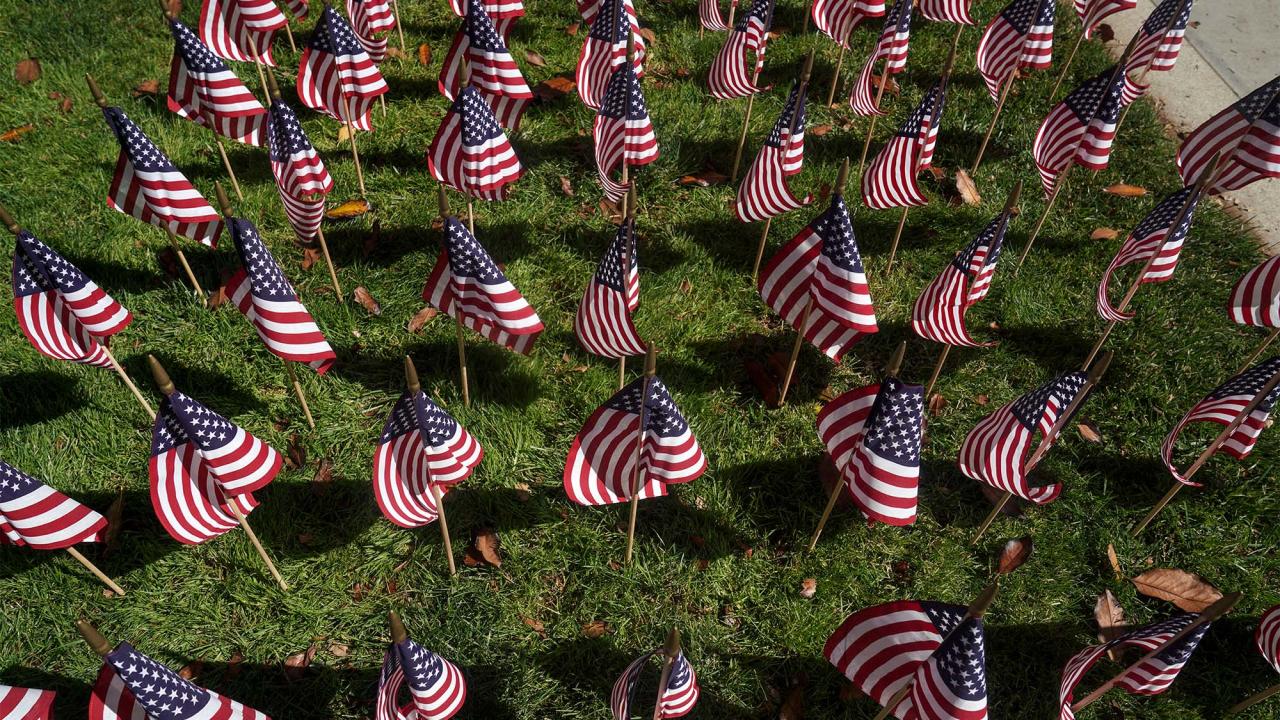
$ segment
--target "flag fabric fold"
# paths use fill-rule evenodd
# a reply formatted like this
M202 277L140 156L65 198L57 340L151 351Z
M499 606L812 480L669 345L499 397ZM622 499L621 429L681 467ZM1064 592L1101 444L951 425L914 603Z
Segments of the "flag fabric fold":
M659 698L657 712L653 717L668 720L683 717L693 710L700 696L700 690L694 670L682 651L678 651L672 662L669 678ZM661 647L642 655L628 665L613 686L610 697L610 709L615 720L631 720L634 698L641 674L652 658L665 659L665 653Z
M617 69L626 65L628 43L633 49L632 72L637 78L644 77L644 62L646 55L646 43L639 31L639 24L631 0L598 0L598 7L580 53L575 72L575 79L579 96L587 107L598 110L605 99L608 86Z
M973 339L966 327L965 318L968 309L985 297L991 286L1010 219L1009 213L1003 212L988 224L974 240L950 262L942 272L922 291L912 308L912 329L923 338L948 345L962 347L993 347L997 342L980 342Z
M456 715L466 702L467 684L462 671L451 662L421 646L411 639L407 638L399 643L393 642L385 653L378 683L375 720L448 720ZM399 698L402 688L407 684L409 693L408 702L402 705Z
M1162 0L1139 29L1139 39L1130 56L1128 67L1132 69L1152 71L1171 71L1176 64L1192 9L1192 0L1185 0L1186 6L1180 8L1184 0Z
M264 143L263 130L267 117L266 111L253 94L227 65L209 50L189 28L178 20L169 20L169 26L175 41L168 86L167 105L171 111L219 134L242 143L260 146Z
M522 0L485 0L481 3L486 13L491 19L504 41L508 39L516 21L526 13ZM449 7L457 17L463 18L467 17L467 0L449 0Z
M728 99L752 95L768 88L755 85L759 74L763 68L766 51L773 20L774 0L754 0L748 11L737 18L723 45L711 64L708 77L708 85L711 95L717 99ZM754 63L748 67L748 52L754 56Z
M462 27L457 32L442 64L438 82L439 91L448 99L456 100L464 90L464 86L476 88L493 112L499 125L517 130L524 112L533 95L520 70L482 4L469 2Z
M487 200L505 200L510 191L510 186L522 177L524 170L519 159L493 113L477 89L468 86L461 91L444 117L428 150L427 157L429 169L435 179L469 196Z
M942 78L929 90L921 102L886 145L869 164L861 179L861 190L864 203L873 210L928 205L928 199L920 189L917 181L919 173L930 169L946 99L946 82Z
M791 90L781 113L739 186L734 207L735 214L740 221L746 223L764 220L812 203L812 196L808 194L798 199L789 187L786 179L802 171L804 148L804 132L807 119L804 97L799 95L800 84L797 80Z
M272 68L276 65L272 55L272 44L275 32L284 27L288 21L272 0L203 0L200 17L200 38L219 58L243 62L259 62Z
M129 643L122 643L103 658L103 665L91 694L88 717L93 720L271 720L266 714L194 684L168 668L136 650Z
M972 15L972 8L973 0L919 0L918 8L922 17L933 21L954 23L962 25L971 26L975 24Z
M1158 204L1131 232L1105 271L1097 291L1096 306L1099 315L1105 320L1119 322L1131 320L1136 313L1122 311L1113 306L1109 296L1110 283L1117 269L1133 264L1141 264L1146 268L1140 280L1141 284L1166 282L1171 280L1180 258L1181 249L1189 233L1200 196L1193 185L1173 193ZM1155 256L1150 267L1145 265Z
M1092 34L1105 19L1116 13L1132 9L1137 7L1137 0L1073 0L1073 7L1082 24L1085 39L1090 39Z
M993 100L998 100L1003 85L1012 80L1013 69L1039 70L1051 67L1056 5L1055 0L1013 0L987 26L979 42L976 58L977 67Z
M1185 138L1177 153L1177 164L1184 184L1193 184L1206 169L1215 155L1221 154L1216 181L1205 191L1211 194L1237 190L1261 179L1280 177L1280 75L1204 122Z
M389 91L386 82L347 21L333 7L326 7L317 22L311 37L300 59L297 80L297 92L304 105L346 123L359 130L373 131L370 109L378 96Z
M637 249L633 217L624 220L587 286L576 313L574 323L574 333L583 348L595 355L607 358L620 358L645 354L647 348L635 327L632 316L639 304L639 283Z
M1270 665L1278 672L1280 672L1280 605L1276 605L1267 610L1260 618L1255 634L1255 643L1259 651Z
M288 220L299 240L308 242L318 237L325 210L325 196L333 190L334 182L314 147L309 140L293 110L281 100L274 100L270 106L267 125L267 145L273 176Z
M718 0L699 0L698 9L700 26L704 29L714 32L725 31L731 29L726 20L722 18ZM739 0L731 0L731 8L736 9Z
M1094 171L1106 170L1119 117L1124 107L1142 94L1144 86L1139 86L1129 79L1125 66L1117 65L1108 68L1078 87L1052 109L1038 129L1033 146L1033 154L1047 197L1053 194L1057 178L1072 162Z
M54 691L10 686L0 684L0 718L7 720L52 720L52 706L56 695Z
M9 544L41 550L64 549L83 542L96 542L101 540L108 523L102 515L63 494L41 481L0 460L0 545ZM4 686L0 686L0 711L5 708L6 700ZM28 707L33 707L35 698L27 697ZM0 712L0 719L14 717Z
M811 16L817 29L828 36L840 46L847 49L850 47L849 40L853 31L865 20L884 16L886 9L884 0L815 0L812 5Z
M1236 283L1232 290L1227 310L1230 318L1238 324L1270 328L1280 327L1280 256L1273 256L1246 272Z
M907 62L913 5L911 0L896 0L884 16L884 24L882 32L851 90L849 105L857 116L883 115L888 114L876 105L876 92L873 87L874 67L877 61L883 60L885 64L883 71L891 75L903 72Z
M611 174L624 163L631 167L647 165L659 157L659 148L639 81L633 70L624 63L613 73L593 125L594 154L599 178L607 201L617 203L629 189L631 183L614 182Z
M346 7L351 27L356 37L369 55L373 62L380 63L386 58L389 37L388 33L396 27L397 20L389 0L346 0Z

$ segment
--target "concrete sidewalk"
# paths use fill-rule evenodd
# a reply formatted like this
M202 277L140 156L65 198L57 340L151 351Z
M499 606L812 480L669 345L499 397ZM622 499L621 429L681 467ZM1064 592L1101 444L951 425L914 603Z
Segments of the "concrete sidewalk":
M1155 72L1148 75L1152 96L1161 108L1162 114L1180 135L1184 135L1227 106L1280 74L1280 51L1276 38L1280 38L1280 9L1273 0L1202 0L1194 5L1191 16L1193 27L1188 27L1177 66L1170 72ZM1275 180L1262 180L1237 192L1224 195L1223 199L1235 208L1257 233L1264 252L1280 255L1280 188ZM1154 0L1138 0L1137 8L1111 16L1108 21L1116 33L1111 49L1117 56L1157 4Z

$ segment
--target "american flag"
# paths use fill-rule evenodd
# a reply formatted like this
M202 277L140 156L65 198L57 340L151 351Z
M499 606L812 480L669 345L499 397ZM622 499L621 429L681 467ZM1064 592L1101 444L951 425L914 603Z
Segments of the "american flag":
M1141 94L1141 89L1130 82L1123 64L1108 68L1073 91L1052 109L1040 126L1033 143L1033 154L1047 196L1053 194L1058 175L1072 162L1095 171L1104 170L1107 166L1118 120L1123 107Z
M639 306L639 282L636 238L633 218L622 223L588 285L577 310L574 322L574 333L587 352L606 358L620 358L645 354L646 346L635 327L631 315Z
M699 19L701 27L714 32L719 31L729 30L730 27L721 16L718 0L699 0L698 8L699 14ZM731 0L731 8L736 8L739 0Z
M1055 0L1013 0L988 25L979 43L976 63L993 101L998 99L1002 85L1012 80L1011 74L1015 67L1023 69L1045 69L1051 67L1056 4Z
M246 219L226 218L241 264L226 282L226 295L253 326L271 353L285 360L306 364L321 375L335 363L336 355L312 317L299 300L293 287L270 251L263 242L255 226Z
M593 125L593 137L598 175L607 200L617 203L630 187L613 180L610 175L623 164L634 167L649 164L658 158L659 148L639 81L633 70L624 63L612 76Z
M1192 8L1193 0L1162 0L1140 28L1139 33L1140 38L1132 51L1129 68L1146 68L1151 71L1169 71L1173 69L1177 60Z
M584 104L593 109L599 109L602 103L607 102L607 86L611 83L616 69L626 64L628 44L633 48L633 69L635 77L643 77L643 66L646 53L645 39L639 34L639 27L630 0L600 0L599 9L583 44L575 71L575 77L578 93Z
M52 720L52 707L55 697L55 692L51 690L35 689L9 686L0 684L0 717L9 720Z
M630 501L637 459L637 434L644 428L644 443L639 454L641 486L637 498L646 499L668 495L668 484L689 482L700 476L706 469L707 461L687 422L659 377L640 377L622 389L594 412L576 436L568 455L563 475L564 488L570 499L582 505L603 505Z
M533 95L519 68L482 5L478 3L470 3L462 26L456 34L442 64L438 84L441 94L450 99L457 99L462 93L464 86L477 88L484 96L501 126L518 130L522 115Z
M493 113L476 88L468 87L462 90L443 119L428 150L427 157L428 165L433 177L444 184L469 196L489 200L504 200L510 191L508 186L520 179L524 171L519 159Z
M444 493L453 485L467 479L483 457L483 448L464 427L420 391L403 393L389 415L379 438L373 466L374 497L384 516L398 526L408 528L424 526L436 520L439 513L432 486Z
M1228 314L1233 321L1239 324L1271 328L1280 327L1280 256L1274 256L1253 268L1238 280L1233 288L1228 306Z
M300 59L297 80L297 91L304 105L345 122L360 130L371 131L370 109L377 97L389 91L386 82L349 25L333 7L326 6Z
M861 180L861 190L864 203L870 208L881 209L927 205L928 199L917 185L917 175L930 167L946 101L946 82L944 77L935 84L893 137L871 162Z
M673 661L668 681L658 701L659 707L655 718L670 719L683 717L692 711L700 696L700 689L693 668L680 650ZM663 651L658 649L642 655L630 664L614 684L610 698L610 709L615 720L630 720L632 705L641 674L653 656L663 658Z
M834 193L829 209L816 218L773 256L764 268L758 281L758 289L764 302L822 352L838 362L849 348L867 335L878 332L874 308L848 209L841 194Z
M309 0L284 0L286 6L295 20L305 20L309 12Z
M233 505L244 516L258 504L251 493L269 484L280 470L282 459L277 451L206 406L180 392L175 392L162 400L153 429L149 468L153 507L161 522L172 537L185 544L199 544L238 526L238 522L230 509Z
M711 64L708 79L710 94L717 99L728 99L748 96L767 88L755 85L755 80L763 68L769 33L772 28L774 5L774 0L754 0L748 12L738 17L724 44ZM754 65L748 70L747 52L754 54Z
M1145 653L1154 651L1197 618L1196 614L1187 613L1131 631L1107 643L1087 647L1069 660L1063 671L1059 693L1060 709L1059 720L1072 720L1075 716L1071 708L1075 688L1096 662L1110 650L1133 647ZM1115 686L1132 695L1157 695L1168 689L1209 629L1209 623L1205 623L1154 657L1125 672Z
M915 523L920 464L920 448L923 425L923 386L904 384L895 377L888 377L882 382L846 392L823 407L817 418L818 433L854 502L868 519L896 526L909 525Z
M903 720L942 718L953 720L985 720L987 700L983 622L980 618L966 618L966 607L927 601L902 600L869 607L849 616L827 641L823 653L837 669L869 696L883 706L906 684L911 683L911 691L891 712Z
M1273 357L1245 370L1217 388L1192 408L1177 424L1162 443L1161 454L1165 466L1178 481L1189 486L1198 487L1202 484L1187 479L1178 469L1173 459L1175 444L1185 428L1193 422L1208 422L1226 426L1234 422L1273 377L1280 372L1280 357ZM1214 453L1223 452L1241 461L1250 454L1260 434L1267 426L1271 410L1280 398L1280 385L1269 392Z
M815 0L811 9L811 16L817 29L827 35L841 47L848 48L850 37L854 29L864 21L870 18L882 17L886 11L884 0Z
M108 205L119 211L183 237L214 247L222 227L221 219L208 202L162 151L118 107L107 107L103 111L106 122L118 139L121 149L107 198Z
M357 38L375 63L379 63L386 58L388 42L388 33L396 27L397 19L388 0L346 0L346 9L351 22L351 26Z
M965 316L969 308L985 297L990 288L1010 219L1008 212L1002 212L988 224L976 238L948 264L944 270L928 285L917 299L912 309L912 328L919 335L928 340L958 347L990 347L997 343L975 341L965 327Z
M379 679L375 720L448 720L458 713L465 703L467 692L466 680L459 667L407 638L401 642L392 644L385 654ZM399 695L407 681L410 701L401 706Z
M763 145L743 179L738 189L734 207L735 214L740 221L746 223L764 220L809 204L813 197L807 194L801 199L796 198L785 181L802 170L804 147L804 131L807 120L804 97L800 93L801 85L798 81L791 89L783 109Z
M169 20L169 25L176 43L171 63L167 104L171 111L219 134L240 142L259 146L263 144L263 127L267 112L240 79L196 37L187 26L176 20Z
M217 56L225 59L246 62L258 61L265 65L274 67L276 63L272 57L272 43L275 32L286 25L288 21L272 0L203 0L200 18L200 38Z
M973 0L919 0L919 12L926 19L942 22L948 22L971 26L975 24L971 14Z
M1255 642L1260 652L1271 666L1280 672L1280 604L1267 610L1260 618L1258 627L1255 633Z
M82 542L97 542L108 523L102 515L71 499L39 480L0 460L0 544L10 544L42 550L63 549ZM4 695L0 691L0 711L5 707ZM0 712L0 718L14 717Z
M293 110L281 100L274 100L269 110L267 126L267 143L273 175L288 219L298 238L303 241L310 241L318 235L324 214L324 196L332 191L334 183L324 164L303 130Z
M1083 25L1085 39L1089 39L1100 24L1109 16L1119 12L1135 8L1138 0L1073 0L1073 6Z
M266 714L191 683L170 669L136 650L127 643L122 643L103 659L104 663L92 692L88 714L89 720L271 720Z
M42 354L58 359L70 360L99 367L112 367L104 346L111 336L121 331L132 322L132 315L66 259L24 230L17 234L12 271L14 306L20 328L31 344Z
M504 40L508 39L516 21L526 13L522 0L483 0L482 4L486 12L494 23L496 29ZM467 0L449 0L450 8L456 16L465 18L467 14Z
M1206 191L1211 194L1240 189L1260 179L1280 177L1280 75L1211 118L1188 135L1179 149L1177 159L1180 174L1186 184L1194 182L1206 169L1215 155L1221 154L1217 181Z
M1182 247L1188 235L1201 194L1194 185L1178 191L1165 198L1130 233L1106 270L1097 291L1096 308L1101 318L1114 322L1128 321L1134 317L1134 313L1122 311L1112 305L1109 296L1109 285L1115 272L1120 268L1132 264L1146 264L1154 255L1155 259L1139 280L1142 284L1166 282L1171 279L1179 261Z
M882 59L886 62L885 69L890 74L899 74L905 69L909 47L910 28L913 7L912 0L896 0L886 14L883 29L851 92L849 103L855 114L863 116L882 115L887 114L876 105L876 93L872 85L875 63Z
M443 247L421 296L433 306L491 341L527 355L544 327L535 311L506 277L487 252L456 217L450 216L444 219Z

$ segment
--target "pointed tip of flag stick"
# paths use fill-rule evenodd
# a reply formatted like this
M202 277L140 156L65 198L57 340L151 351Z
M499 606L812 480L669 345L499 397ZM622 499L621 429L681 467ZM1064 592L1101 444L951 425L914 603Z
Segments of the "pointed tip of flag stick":
M983 617L993 602L999 590L998 574L967 609L966 616L975 619Z
M101 108L106 108L108 105L105 97L91 74L86 73L85 78L95 103Z
M167 396L175 392L176 388L165 369L153 355L148 354L148 362L152 373L153 379L158 389Z
M844 195L846 189L850 166L850 159L847 155L843 161L837 178L836 187L836 194L842 196Z
M887 367L886 372L886 376L897 376L900 370L905 357L905 353L907 348L907 341L903 340L898 346Z
M391 609L388 614L389 625L393 642L398 644L405 641L408 638L406 629L401 620L397 612Z
M1019 180L1011 191L1006 201L1003 212L1006 214L1011 214L1016 210L1023 187L1023 182Z
M801 75L801 83L805 83L810 79L815 57L816 48L811 48L804 63Z
M416 395L421 389L419 378L414 364L410 356L406 355L404 361L404 368L406 384L410 392Z
M20 226L14 218L8 213L7 209L0 205L0 222L15 235L19 234L21 230Z
M656 346L652 343L648 343L647 350L645 368L645 376L652 377L656 375L656 359L657 351Z
M442 182L438 187L438 204L440 216L443 219L449 215L449 208L447 192L445 185Z
M178 14L172 0L160 0L160 6L164 17L168 20L177 20Z
M104 657L111 653L111 647L106 639L92 624L85 620L81 619L76 621L75 626L77 631L91 648L100 656Z
M229 198L219 180L215 182L215 190L221 213L226 218L234 215Z
M268 72L264 74L267 80L267 88L270 99L274 101L281 99L281 93L277 82L274 73Z
M681 651L681 637L678 628L673 627L668 634L664 646L664 651L667 658L673 658Z
M1102 354L1090 369L1088 375L1088 382L1095 385L1105 373L1108 368L1113 356L1113 352L1107 351Z

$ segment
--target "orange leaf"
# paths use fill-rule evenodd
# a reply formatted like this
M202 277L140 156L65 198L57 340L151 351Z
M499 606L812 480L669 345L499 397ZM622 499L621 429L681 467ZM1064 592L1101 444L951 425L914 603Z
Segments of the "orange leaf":
M561 76L557 76L544 81L538 84L533 90L534 95L544 102L552 101L571 93L576 89L576 83L568 77Z
M1090 235L1090 239L1095 240L1115 240L1120 234L1114 229L1106 227L1101 227L1094 230Z
M802 586L800 592L801 598L810 599L814 597L816 593L817 582L815 578L805 578L802 582Z
M33 131L34 127L31 123L12 128L0 134L0 142L14 142L24 135Z
M28 85L39 79L42 73L42 68L38 59L33 57L20 60L15 67L15 79L21 85Z
M420 333L426 323L433 319L438 313L435 307L426 306L415 314L408 324L409 333L416 334Z
M560 186L562 191L566 196L573 197L575 193L570 180L564 176L560 176Z
M358 198L342 202L337 206L326 211L325 218L333 220L342 220L357 217L365 214L370 211L370 206L366 199Z
M960 195L962 200L966 205L975 206L981 204L981 197L977 190L976 186L968 172L962 169L957 171L955 176L956 188Z
M575 36L578 32L580 27L580 23L575 22L565 27L564 33L569 36Z
M1002 550L999 560L997 573L1007 574L1017 569L1029 559L1033 551L1033 543L1030 536L1008 541Z
M424 66L429 66L432 58L432 51L430 45L426 43L421 43L417 49L417 58L419 63Z
M533 65L539 67L546 67L546 60L538 53L532 50L526 50L525 55L526 60Z
M706 187L721 184L727 181L728 177L714 170L709 169L697 173L683 176L676 182L683 186L695 185L701 187Z
M382 315L382 310L379 304L364 286L357 286L354 291L355 300L369 313L376 316Z
M159 85L157 80L151 79L146 79L136 85L131 92L132 97L151 96L157 95L159 91Z
M646 28L641 28L637 31L639 35L645 39L650 46L656 43L656 35L650 28L644 27Z
M816 137L822 137L829 133L833 128L833 126L829 124L822 124L814 127L808 130L806 134Z
M471 543L464 554L464 564L470 567L486 564L495 567L501 567L502 561L500 553L500 542L495 530L486 526L473 531Z
M597 639L604 636L609 630L608 624L603 621L598 620L594 620L583 624L581 628L581 634L588 639Z
M1122 197L1141 197L1148 194L1147 188L1121 183L1117 183L1104 188L1104 192Z

